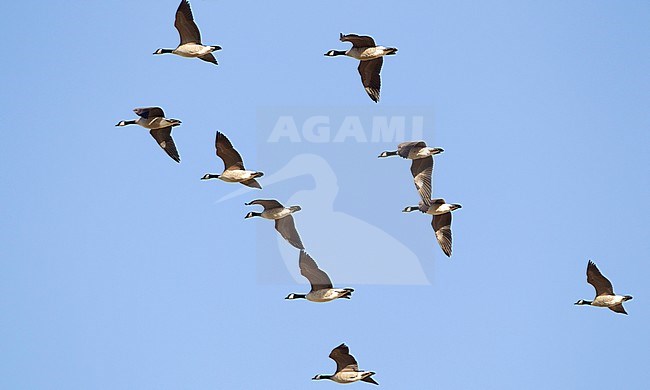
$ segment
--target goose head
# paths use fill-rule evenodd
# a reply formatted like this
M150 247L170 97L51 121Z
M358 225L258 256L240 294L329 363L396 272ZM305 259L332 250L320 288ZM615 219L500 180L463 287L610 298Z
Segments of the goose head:
M330 50L323 55L328 56L334 56L345 55L346 53L345 51L331 50Z
M382 158L392 156L394 156L398 154L398 152L396 151L384 151L377 157Z
M294 299L305 298L306 296L302 294L290 293L285 299L293 300Z

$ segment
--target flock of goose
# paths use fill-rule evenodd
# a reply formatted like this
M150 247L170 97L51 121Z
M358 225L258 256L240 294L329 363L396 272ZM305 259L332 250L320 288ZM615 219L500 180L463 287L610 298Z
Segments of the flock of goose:
M402 212L418 211L432 216L432 226L438 243L445 255L450 257L452 253L452 234L451 230L452 212L461 208L461 204L447 203L443 198L432 198L432 177L434 166L434 156L443 152L443 148L429 147L422 141L400 143L395 151L384 151L377 157L382 158L396 156L411 160L410 168L415 186L420 198L418 205L405 207ZM274 221L276 230L291 245L299 250L299 266L301 274L310 282L311 289L307 294L291 293L285 299L304 299L314 302L327 302L341 298L350 299L354 290L350 288L334 288L329 277L306 251L296 227L292 214L301 210L300 206L285 207L275 199L257 199L245 204L263 206L262 212L249 212L244 218L260 217ZM348 51L330 50L324 56L347 56L360 60L358 70L366 93L375 102L379 101L381 84L380 75L384 56L396 54L398 48L377 46L372 37L353 34L340 34L340 41L353 43ZM158 49L153 54L175 54L183 57L196 58L218 65L213 52L220 50L221 46L203 44L188 1L182 0L177 10L174 25L180 36L180 44L174 49ZM215 142L216 154L224 162L224 169L221 174L205 174L200 180L218 179L230 183L239 183L252 188L263 189L257 179L263 176L264 172L247 170L239 153L223 133L217 131ZM171 134L173 127L181 125L181 120L167 118L160 107L134 108L137 119L120 121L116 126L137 125L147 128L160 147L175 161L180 163L180 156ZM343 384L361 381L378 385L372 377L375 372L359 370L356 361L345 344L341 344L332 350L328 356L336 362L336 372L331 375L316 375L313 380L327 379ZM587 281L596 289L596 296L592 301L580 300L574 304L606 307L617 313L627 314L622 303L633 298L629 295L618 295L614 293L611 282L603 276L593 262L589 261L587 269Z

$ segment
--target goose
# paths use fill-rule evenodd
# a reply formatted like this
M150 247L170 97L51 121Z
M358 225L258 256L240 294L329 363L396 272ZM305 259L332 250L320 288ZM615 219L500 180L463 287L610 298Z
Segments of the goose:
M241 155L236 151L227 137L222 133L217 130L215 141L216 154L224 162L224 169L221 175L215 174L205 174L200 180L219 179L226 182L236 182L251 187L261 189L260 184L254 179L264 175L264 172L249 171L245 169Z
M171 136L172 127L181 125L181 121L177 119L165 119L163 110L159 107L145 107L132 109L139 118L135 120L122 120L115 125L119 127L136 124L151 130L150 133L163 150L175 161L180 163L180 157L173 140Z
M629 295L617 295L614 293L612 284L599 270L595 264L589 259L586 273L587 275L587 282L595 288L596 292L596 296L593 301L589 301L580 299L574 305L588 305L600 307L606 307L615 312L628 315L623 306L623 302L633 299L633 297Z
M362 83L368 95L375 103L379 103L381 82L380 77L380 73L383 63L383 56L388 55L394 55L399 49L392 47L377 46L373 38L369 36L362 36L355 34L346 34L340 33L340 41L345 42L351 42L353 46L348 51L331 50L323 55L331 57L345 55L356 59L360 61L358 68Z
M412 160L411 167L411 171L416 188L423 202L429 202L431 198L431 181L434 165L434 160L432 156L442 153L444 149L437 147L428 147L424 141L412 141L400 143L396 151L384 151L377 157L382 158L398 155L403 158Z
M354 290L350 288L346 288L342 289L334 288L329 276L325 272L321 270L311 256L309 256L304 250L300 250L299 265L301 274L310 281L311 289L308 294L303 294L291 293L284 299L306 299L313 302L328 302L340 298L350 299L351 294Z
M336 362L337 366L335 374L331 375L318 374L311 379L316 380L328 379L341 384L346 384L361 381L377 385L379 384L371 377L376 373L371 371L359 371L357 362L354 357L350 355L348 346L343 343L332 350L328 357Z
M451 229L452 215L452 211L462 208L460 204L447 204L444 199L438 198L436 199L432 199L428 202L420 201L419 205L406 207L402 212L410 212L418 210L424 213L432 215L432 226L439 244L446 256L451 257L452 249L452 233Z
M257 199L244 204L247 205L260 205L265 209L261 213L257 212L250 212L245 216L245 220L252 217L261 217L267 219L275 220L275 228L285 240L298 249L305 249L302 243L299 235L295 227L294 219L291 214L301 210L301 206L291 206L287 208L285 207L276 200Z
M201 38L199 30L194 20L188 0L181 0L180 4L176 12L174 26L178 30L180 37L180 43L176 49L167 49L159 48L152 54L175 54L183 57L196 58L218 65L219 64L211 52L221 50L221 46L206 46L201 43Z
M444 149L437 147L428 147L424 141L410 141L408 142L404 142L399 144L396 151L384 151L377 157L381 158L398 155L399 156L406 159L415 160L432 156L444 152Z

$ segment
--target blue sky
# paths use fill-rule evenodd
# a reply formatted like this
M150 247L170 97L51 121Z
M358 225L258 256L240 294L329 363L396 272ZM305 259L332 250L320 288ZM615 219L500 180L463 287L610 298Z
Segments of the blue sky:
M332 373L336 365L326 357L332 348L345 341L363 369L373 370L384 389L638 389L646 387L650 319L648 278L650 173L650 73L649 4L641 1L460 2L288 2L261 4L195 0L191 4L205 43L222 45L218 67L196 60L150 54L159 47L172 48L178 43L173 17L178 1L125 2L11 2L5 5L2 107L5 143L0 172L2 215L0 226L0 389L330 389L337 383L309 381L317 373ZM228 135L251 168L265 171L268 177L305 150L325 158L337 176L339 191L331 210L382 229L416 256L430 284L340 282L356 289L352 300L320 304L282 299L290 292L308 291L282 265L283 256L299 254L279 241L270 221L242 219L250 209L242 204L254 198L276 197L283 202L317 184L306 174L219 202L238 186L198 180L205 173L222 169L212 147L216 129ZM338 118L343 109L358 112L361 118L397 114L406 106L425 116L423 139L446 150L436 161L434 194L464 205L453 218L454 255L447 260L434 241L428 217L399 213L416 197L406 160L375 158L393 143L343 143L268 145L263 112L284 112L297 117L313 112ZM325 225L318 235L308 228L319 211L305 207L295 218L310 253L329 273L341 273L341 264L386 262L381 244L356 246L335 240L338 224ZM361 88L354 59L323 57L324 52L349 46L338 41L339 32L372 35L378 43L400 49L383 64L381 103L373 104ZM168 116L184 121L173 133L183 162L175 165L155 144L144 128L114 126L120 119L132 119L132 107L161 106ZM625 317L603 309L573 306L573 301L594 297L584 275L588 259L595 261L619 293L634 295Z

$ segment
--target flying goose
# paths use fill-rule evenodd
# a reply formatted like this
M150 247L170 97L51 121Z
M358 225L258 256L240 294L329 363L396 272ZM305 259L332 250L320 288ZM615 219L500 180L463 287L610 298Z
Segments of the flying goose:
M218 65L217 61L211 52L218 50L222 50L220 46L206 46L201 43L201 38L199 30L194 20L188 0L181 0L180 4L176 12L174 26L178 30L180 37L180 43L176 49L158 49L152 54L175 54L183 57L198 58L204 61Z
M176 162L180 162L180 157L173 140L171 136L172 127L181 125L181 121L177 119L165 119L163 110L159 107L134 108L133 110L139 118L135 120L123 120L116 124L116 126L123 126L136 124L151 130L150 133L163 150Z
M383 56L388 55L393 55L397 52L398 48L387 48L383 46L377 46L373 38L369 36L362 36L354 34L349 34L345 35L340 32L340 41L345 42L351 42L353 47L346 51L331 50L324 54L331 57L343 55L351 57L361 61L358 68L362 83L367 93L372 100L377 103L380 98L380 89L381 85L380 74L383 62Z
M315 261L303 250L300 250L299 267L302 275L310 281L311 289L308 294L303 294L291 293L284 299L295 299L302 298L314 302L327 302L339 298L344 298L349 299L354 290L350 288L338 289L333 288L333 284L327 274L319 268Z
M587 275L587 282L595 288L596 292L596 296L593 301L581 300L577 301L574 305L588 305L600 307L608 307L611 311L628 315L623 306L623 302L633 299L633 297L629 295L617 295L614 293L612 283L605 277L604 277L595 264L590 260L589 260L586 273Z
M346 384L361 381L377 385L379 384L371 377L376 373L371 371L359 371L357 362L353 356L349 352L349 348L344 343L331 350L333 351L328 356L337 363L337 368L335 374L331 375L327 375L319 374L313 377L312 380L328 379L341 384Z
M245 217L245 219L253 217L261 217L267 219L275 220L275 228L281 235L285 239L293 246L299 249L304 249L304 247L295 226L294 220L291 214L301 210L301 206L291 206L287 208L285 207L276 200L257 199L244 204L247 205L261 205L265 209L261 213L257 212L249 212Z
M396 151L384 151L378 156L379 158L399 155L401 157L407 159L415 160L432 156L444 152L444 149L437 147L428 147L424 141L410 141L408 142L404 142L399 144Z
M255 178L263 176L263 172L249 171L245 169L241 155L234 148L228 138L222 133L217 131L215 141L216 155L221 158L224 164L224 169L221 175L215 174L205 174L200 180L219 179L226 182L237 182L247 186L260 189L262 188Z
M452 211L463 207L459 204L447 204L444 199L439 198L437 199L432 199L428 202L420 201L419 206L410 206L405 208L402 212L410 212L418 210L424 213L432 215L432 226L439 244L444 253L450 258L452 251L452 233L451 229L452 215Z
M409 142L399 143L397 151L384 151L378 157L380 158L398 155L403 158L412 160L411 167L411 171L416 188L423 202L428 203L431 198L431 181L434 165L434 161L432 156L442 153L444 149L437 147L428 147L424 141L413 141Z

